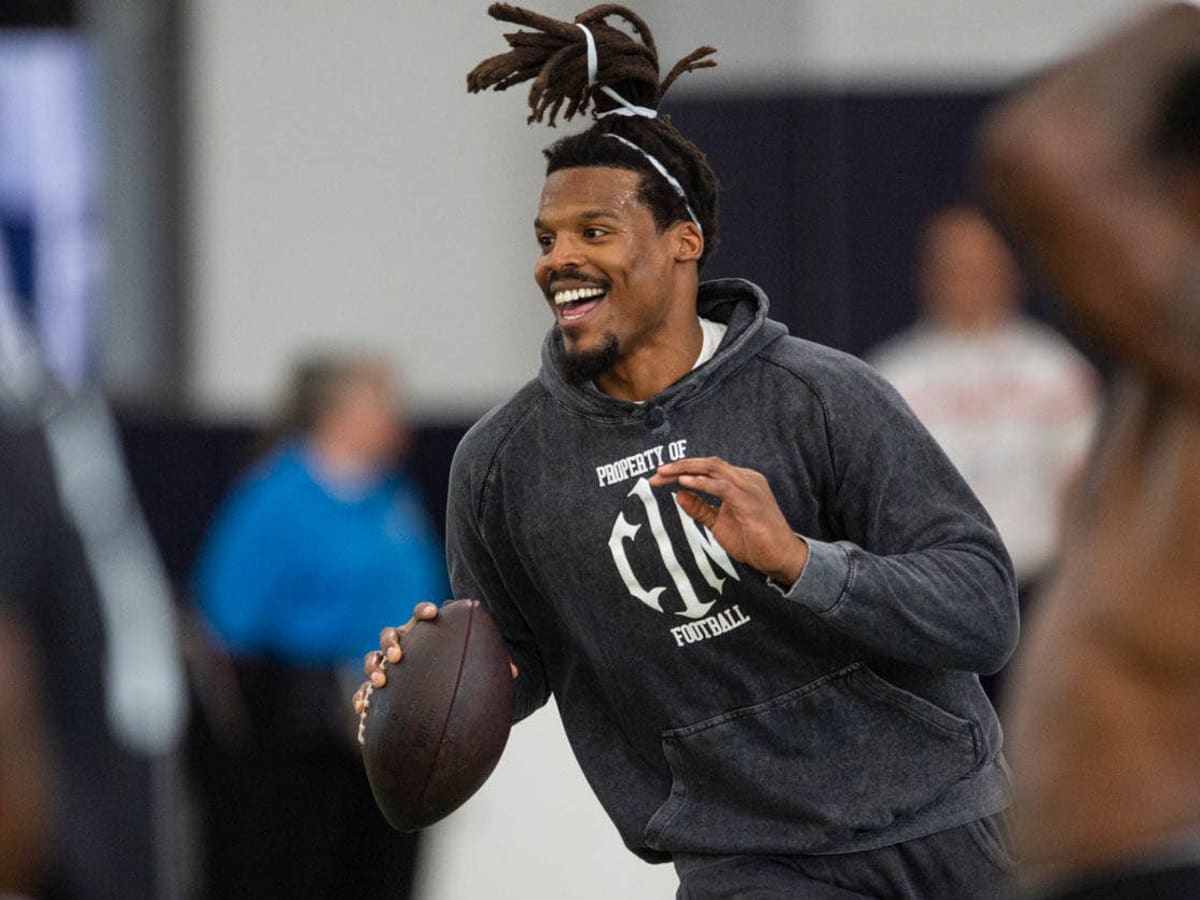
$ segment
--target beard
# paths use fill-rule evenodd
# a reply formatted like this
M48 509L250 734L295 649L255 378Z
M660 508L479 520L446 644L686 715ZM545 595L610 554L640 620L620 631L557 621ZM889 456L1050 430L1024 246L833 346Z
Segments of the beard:
M596 349L570 351L565 346L558 362L558 367L561 375L567 383L577 386L591 381L610 370L620 357L617 337L610 332L604 336L603 342Z

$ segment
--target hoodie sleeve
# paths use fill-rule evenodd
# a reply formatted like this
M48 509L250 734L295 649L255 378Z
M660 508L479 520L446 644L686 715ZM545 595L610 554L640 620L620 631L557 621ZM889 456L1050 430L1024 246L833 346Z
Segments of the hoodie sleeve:
M999 670L1011 655L1019 633L1015 581L1009 557L990 518L946 456L895 391L879 375L855 358L841 357L848 362L826 380L817 394L823 407L832 478L827 501L838 539L825 541L806 537L810 554L804 570L786 596L873 651L904 662L988 674Z
M470 432L456 451L451 468L447 517L447 561L453 594L458 599L479 599L493 616L519 673L514 685L513 722L520 721L547 702L549 691L543 665L532 633L511 592L496 558L504 550L488 545L480 517L488 456L478 453Z

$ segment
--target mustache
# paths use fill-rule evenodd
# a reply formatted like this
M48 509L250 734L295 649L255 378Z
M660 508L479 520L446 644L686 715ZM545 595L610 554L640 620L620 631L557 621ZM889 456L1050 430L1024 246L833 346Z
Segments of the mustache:
M589 276L576 270L557 270L551 273L546 283L545 295L548 299L552 299L553 295L558 289L558 283L562 281L570 281L602 288L606 290L610 287L610 283L605 279Z

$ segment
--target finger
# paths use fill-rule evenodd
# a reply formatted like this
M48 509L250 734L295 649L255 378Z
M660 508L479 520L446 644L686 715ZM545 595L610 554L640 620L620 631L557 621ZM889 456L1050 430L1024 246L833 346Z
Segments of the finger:
M402 632L401 630L404 626L397 627L393 626L389 626L382 629L380 633L379 645L381 650L386 651L389 646L398 645Z
M652 487L661 487L665 485L673 484L677 480L677 476L665 473L660 468L649 477L649 482Z
M374 650L364 654L364 663L363 668L365 676L369 679L371 675L378 671L382 671L384 656L381 651Z
M438 608L435 604L428 602L420 602L414 608L413 615L408 622L403 625L399 630L401 636L406 635L418 623L424 621L429 621L437 617L439 612Z
M736 486L726 479L713 477L705 475L682 475L677 479L680 486L693 491L699 491L724 500L729 498L736 492Z
M657 472L669 477L676 477L683 474L704 475L715 477L727 477L736 468L720 457L692 457L666 463L658 467Z
M362 715L363 707L367 687L367 683L363 683L355 692L352 699L353 707L356 715Z
M383 651L373 651L367 654L367 658L364 666L367 676L368 682L376 687L382 687L386 684L385 665L386 660Z
M671 484L687 485L698 490L709 490L698 483L688 479L710 479L711 483L720 482L736 487L744 487L743 470L738 469L721 460L713 458L715 460L699 460L700 466L684 466L680 464L669 464L680 467L667 470L664 465L650 479L651 487L660 487ZM680 463L690 462L685 460Z
M519 674L518 667L509 659L510 670L512 675L513 680L516 680Z
M390 662L398 662L402 654L400 646L401 628L388 626L380 632L380 649L385 659Z
M694 494L680 491L676 495L676 501L686 514L694 520L707 527L711 527L715 523L719 513L719 508L707 503L702 499Z

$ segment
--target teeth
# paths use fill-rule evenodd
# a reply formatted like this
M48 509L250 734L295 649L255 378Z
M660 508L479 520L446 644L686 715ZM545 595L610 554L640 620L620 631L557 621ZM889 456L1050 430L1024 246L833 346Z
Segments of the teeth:
M586 288L556 292L553 297L555 303L559 305L602 296L604 295L605 289L597 287Z

